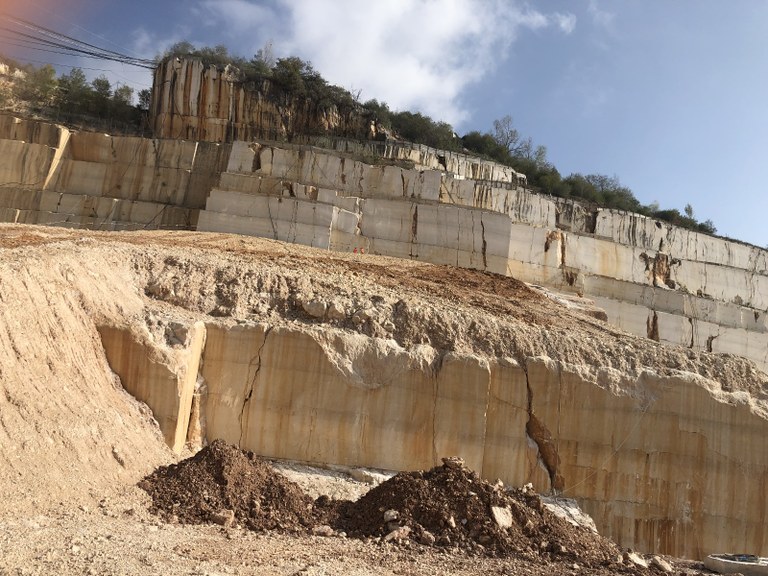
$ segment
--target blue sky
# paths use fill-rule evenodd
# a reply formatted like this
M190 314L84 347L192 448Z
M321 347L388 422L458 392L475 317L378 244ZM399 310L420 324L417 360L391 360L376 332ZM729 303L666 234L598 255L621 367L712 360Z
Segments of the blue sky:
M721 234L761 246L768 246L768 232L763 224L768 198L764 192L768 162L768 2L757 0L555 0L532 2L509 0L191 0L173 2L168 0L0 0L3 10L95 44L150 58L177 40L189 40L198 46L224 44L232 53L250 57L269 40L277 56L296 55L311 62L331 82L389 103L393 109L418 110L453 124L458 133L490 130L494 119L510 114L520 132L548 148L549 158L564 176L574 172L614 175L644 203L658 202L664 208L682 208L690 202L699 220L712 219ZM66 65L81 65L91 77L105 71L112 81L142 87L152 83L147 71L1 46L0 51L22 60L52 61L66 72Z

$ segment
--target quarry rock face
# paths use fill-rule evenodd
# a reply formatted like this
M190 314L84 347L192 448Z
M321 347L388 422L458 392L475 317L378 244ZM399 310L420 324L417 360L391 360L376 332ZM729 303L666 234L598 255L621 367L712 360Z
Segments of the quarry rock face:
M368 122L354 109L341 111L335 106L321 108L313 100L284 95L267 80L260 80L257 85L238 81L237 76L213 66L205 66L200 60L170 59L159 64L155 71L152 110L154 122L154 134L160 138L229 142L235 139L248 140L255 138L280 139L302 134L327 134L359 138L365 138Z
M767 376L740 358L674 348L618 331L588 315L559 304L513 279L472 271L369 256L339 255L271 241L217 235L162 232L112 235L3 225L2 264L15 273L2 275L1 298L29 292L46 305L4 308L4 325L15 346L2 347L3 418L18 418L16 430L31 429L47 413L36 405L26 372L54 373L67 401L90 406L90 419L113 441L102 449L75 449L83 433L62 415L43 420L52 444L47 453L64 458L45 466L59 479L122 474L142 456L139 429L119 441L119 432L133 420L116 420L115 388L109 377L111 367L125 390L148 404L166 443L178 452L183 437L205 443L219 438L267 457L398 470L422 470L441 465L473 468L484 478L575 499L593 517L599 530L627 548L697 557L726 547L765 551L766 405ZM0 453L22 479L33 473L13 448L17 433L11 432ZM320 318L306 312L303 301L337 301L345 316ZM13 326L47 324L51 308L66 322L50 317L52 329L27 330L23 340ZM62 315L62 297L75 316ZM367 311L364 323L354 320L361 309ZM60 287L66 277L73 282L65 292ZM35 273L34 290L25 279ZM80 472L70 468L73 453Z
M580 207L533 193L515 183L513 174L500 183L457 178L442 172L382 165L372 166L314 148L234 142L227 167L199 216L198 229L261 236L344 252L366 252L491 271L590 298L611 323L633 333L665 343L744 356L766 368L768 289L766 250L680 229L640 215L602 209L586 217Z
M627 547L690 556L744 547L766 556L766 394L768 279L764 249L679 229L647 217L610 210L589 210L577 204L532 193L514 169L407 144L315 139L327 148L270 142L230 141L223 124L206 121L187 134L223 142L130 138L71 131L44 123L0 116L0 215L3 247L0 298L31 304L2 310L7 344L0 367L7 445L23 444L15 430L35 430L27 372L32 369L48 397L51 374L60 375L73 397L56 396L54 432L25 445L31 451L54 445L51 478L70 477L64 455L70 445L82 469L124 477L152 434L124 431L146 421L131 401L110 387L115 376L132 396L148 405L166 444L178 454L187 442L199 446L218 438L268 457L402 470L427 469L456 454L484 477L576 499L594 518L599 530ZM186 98L188 110L217 109L213 72L187 68L159 71L176 79L162 99ZM22 227L22 223L119 231L163 228L164 232L104 235ZM2 451L7 470L32 478L35 468L14 449ZM84 430L67 415L83 405L95 414L95 429ZM267 110L235 93L238 110ZM34 338L21 341L19 326L30 326ZM153 447L147 460L161 461L168 456ZM363 160L373 155L389 161L376 166ZM99 429L110 445L96 448ZM76 442L83 437L94 438L87 448ZM190 237L170 229L195 229Z

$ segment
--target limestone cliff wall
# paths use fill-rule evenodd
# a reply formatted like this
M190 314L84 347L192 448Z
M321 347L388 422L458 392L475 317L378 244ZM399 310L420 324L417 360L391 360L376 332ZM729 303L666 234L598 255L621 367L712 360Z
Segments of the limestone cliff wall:
M214 142L227 142L257 138L286 138L298 134L330 134L360 138L365 136L366 123L356 110L340 111L335 107L322 108L315 102L303 98L287 97L274 90L269 81L261 81L258 87L240 82L228 72L219 70L214 66L204 66L201 61L170 59L158 65L155 71L152 107L151 111L154 124L154 135L159 138L199 140Z
M580 205L531 193L523 187L508 183L460 179L446 172L371 165L314 148L235 142L226 168L200 216L198 229L256 235L336 250L356 250L490 271L588 296L606 310L610 322L626 330L670 344L745 356L768 369L768 275L766 250L685 230L643 216L612 210L587 212Z
M121 137L82 132L72 133L62 127L0 115L0 221L106 229L187 228L257 235L336 250L358 250L486 270L586 295L606 310L610 322L626 330L671 344L745 356L768 368L768 279L764 249L688 231L646 217L610 210L589 211L575 203L534 194L518 184L515 171L426 148L326 138L341 154L310 146L237 142L230 144ZM408 169L392 165L373 166L356 159L376 152L393 158L408 159L421 168Z
M441 356L429 346L405 349L393 341L328 329L313 330L260 323L232 325L206 323L205 347L200 354L200 405L191 426L208 439L221 438L268 457L400 470L425 469L438 464L444 455L459 455L487 479L500 478L510 486L532 482L538 491L577 498L601 530L625 546L696 558L723 549L768 550L768 532L765 528L768 455L764 447L768 418L746 393L725 393L717 383L686 372L663 376L647 369L634 377L608 368L571 365L542 356L515 360L453 353ZM135 379L166 387L167 376L144 362L135 363L144 373L119 373L129 391ZM178 394L147 399L159 414L178 413ZM110 363L116 351L125 350L125 341L111 333L104 341ZM159 422L178 438L180 425L171 419Z
M212 186L216 183L228 157L228 146L210 143L118 137L88 132L71 132L64 127L0 115L0 217L0 221L115 230L151 228L192 228Z
M268 80L246 83L237 80L237 74L203 65L201 61L192 59L173 59L161 63L155 70L152 107L153 131L156 138L216 142L251 141L255 139L299 142L342 153L374 159L385 159L409 162L422 169L444 170L460 178L515 183L524 178L510 167L454 152L441 151L422 145L392 140L382 141L368 140L369 126L360 109L339 110L336 106L322 107L308 99L289 97L276 90Z
M184 419L197 409L193 425L210 439L219 435L270 456L400 468L427 467L447 452L462 454L474 468L514 483L532 480L542 492L554 487L582 500L606 532L626 545L690 555L747 545L767 555L765 526L765 416L757 413L749 399L684 374L663 377L650 373L631 379L607 371L598 376L551 360L448 356L439 365L424 351L403 350L385 340L329 340L327 335L267 325L232 327L209 324L207 345L187 343L188 351L154 356L144 337L120 329L102 332L107 357L127 389L151 405L170 445L178 449L189 429ZM659 342L749 358L765 371L768 367L768 276L765 250L684 230L641 216L614 211L587 211L578 205L531 193L511 174L477 164L477 173L494 179L470 180L471 163L456 160L456 172L426 169L430 153L419 151L422 169L370 163L313 147L251 142L213 143L128 138L82 133L0 115L0 220L105 229L180 227L261 236L332 250L374 253L490 271L588 297L605 310L609 323Z

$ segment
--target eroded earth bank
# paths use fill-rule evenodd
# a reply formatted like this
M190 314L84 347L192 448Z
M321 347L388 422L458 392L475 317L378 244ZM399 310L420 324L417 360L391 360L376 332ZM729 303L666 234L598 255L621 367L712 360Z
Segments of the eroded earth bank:
M149 513L150 497L135 485L160 466L169 465L218 438L265 457L318 464L398 470L429 470L455 455L492 486L497 478L511 488L531 483L536 493L575 499L618 548L697 559L709 553L737 549L767 555L765 504L768 465L765 374L745 359L665 346L609 327L589 302L557 296L498 275L358 254L337 254L273 241L222 234L179 232L98 233L6 225L0 227L0 468L0 572L41 573L57 568L61 573L350 573L355 574L454 573L611 573L644 570L631 563L585 563L573 558L511 556L497 559L407 539L402 543L250 531L245 524L188 526ZM356 482L322 485L351 501L368 487Z

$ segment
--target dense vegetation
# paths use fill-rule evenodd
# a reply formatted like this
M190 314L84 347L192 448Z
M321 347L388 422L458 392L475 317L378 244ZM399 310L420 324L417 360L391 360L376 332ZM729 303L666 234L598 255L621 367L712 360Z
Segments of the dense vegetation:
M150 104L151 90L141 90L138 95L138 105L134 105L134 89L127 85L112 86L108 78L102 75L89 82L81 68L75 68L58 76L52 65L37 67L30 65L20 65L9 59L0 57L3 63L7 64L13 81L0 84L0 109L26 107L32 112L54 121L71 122L83 121L87 124L102 124L106 121L112 126L119 126L127 128L138 128L146 116Z
M198 48L184 40L157 57L158 61L174 57L194 57L222 69L233 66L240 82L255 84L269 79L276 93L293 97L310 99L322 109L336 108L343 113L354 110L405 140L445 150L472 154L510 166L526 175L530 186L544 193L565 198L574 198L597 206L630 211L657 218L688 229L714 234L717 230L711 220L698 222L689 203L682 212L676 209L660 209L658 202L643 206L629 188L622 185L616 176L573 173L565 177L548 161L546 147L534 144L530 137L523 137L514 127L511 115L495 121L491 132L472 131L459 138L450 124L434 120L420 113L390 110L387 104L373 99L360 103L359 94L328 83L310 63L297 57L276 58L269 43L250 59L230 55L225 45ZM0 86L0 108L5 107L12 98L27 101L35 110L53 112L57 121L67 116L88 115L139 124L150 106L150 90L142 90L138 95L138 106L133 105L133 88L123 85L113 89L107 77L101 76L88 83L82 70L77 68L56 78L54 68L48 65L39 67L11 65L24 71L23 76L4 88Z

